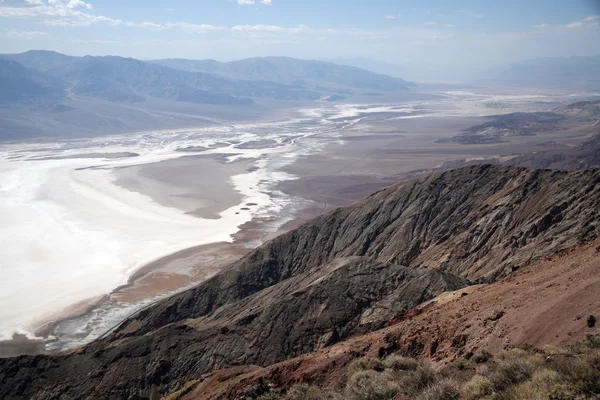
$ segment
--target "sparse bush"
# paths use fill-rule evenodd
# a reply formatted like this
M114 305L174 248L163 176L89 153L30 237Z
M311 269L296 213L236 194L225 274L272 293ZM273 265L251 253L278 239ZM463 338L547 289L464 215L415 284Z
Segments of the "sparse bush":
M399 392L399 388L398 383L394 381L393 376L387 372L378 372L371 370L364 370L355 373L348 380L345 390L346 398L354 400L386 400L394 398Z
M587 320L587 325L589 328L593 328L596 324L596 318L592 315L590 315Z
M463 397L467 400L477 400L489 395L492 394L493 390L491 381L487 378L480 375L475 375L472 379L465 384L462 389L462 393Z
M266 393L257 397L256 396L256 400L278 400L279 398L279 396L274 393Z
M460 393L459 386L453 380L447 379L442 379L436 383L426 388L417 398L419 400L455 400L460 398Z
M592 335L593 334L588 334L586 337L588 347L592 349L599 349L600 347L600 334Z
M406 357L395 355L391 355L385 359L384 364L386 367L395 371L413 371L417 369L420 365L418 361L414 359Z
M562 383L560 384L556 384L551 387L547 390L548 399L557 400L571 400L577 397L577 390L575 386L570 383Z
M529 351L522 348L511 348L511 349L501 352L498 358L505 360L514 359L522 359L526 358L529 354L530 353Z
M480 351L474 354L470 359L470 361L472 361L478 364L487 362L487 361L491 359L492 357L491 353L488 352L484 350L485 351Z
M469 364L468 360L467 360L463 358L461 359L460 359L456 365L457 369L462 371L467 369Z
M554 356L563 354L565 352L564 349L554 346L546 346L543 351L546 356Z
M503 390L512 386L526 381L532 376L534 368L529 362L517 359L509 359L499 364L495 371L491 374L490 378L493 388L497 391Z
M593 394L600 393L600 355L595 354L584 358L580 358L562 363L558 366L558 372L564 374L570 382L572 382L578 393L585 394Z
M372 358L358 359L349 365L347 374L350 378L335 389L321 389L305 385L298 385L290 389L286 398L292 400L386 400L391 399L452 400L456 399L475 400L565 400L595 398L600 392L600 351L583 343L562 348L548 347L543 350L515 348L493 356L485 351L470 356L470 362L465 359L460 359L437 372L417 360L396 355L390 356L383 361ZM265 396L273 396L264 384L254 390ZM459 365L465 365L478 374L467 380L471 372L462 371ZM480 361L487 358L488 363L476 365ZM276 397L263 397L269 400Z
M310 386L306 384L299 384L292 387L288 392L286 399L291 400L343 400L343 397L341 395L330 389L322 389L314 386Z
M383 362L376 358L360 358L353 361L348 365L347 370L347 376L349 377L360 371L364 371L369 370L376 371L380 372L385 370L385 366Z
M437 381L437 375L431 368L424 366L420 366L414 371L404 371L398 374L397 381L402 393L404 394L413 396L419 393L426 388Z

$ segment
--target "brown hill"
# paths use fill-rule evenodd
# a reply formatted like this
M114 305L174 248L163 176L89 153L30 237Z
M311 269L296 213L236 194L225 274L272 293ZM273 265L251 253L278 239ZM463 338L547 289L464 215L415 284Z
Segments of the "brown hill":
M325 214L255 250L223 272L195 288L158 304L129 319L109 336L73 352L52 356L24 356L0 361L0 398L128 398L135 396L154 398L182 390L191 382L216 369L249 364L271 365L382 328L404 315L407 310L444 292L466 287L471 282L491 282L535 261L570 248L594 237L600 228L600 169L571 172L533 171L521 168L484 165L437 173L395 185L350 206Z
M248 366L217 371L203 381L190 382L183 398L237 398L261 383L277 394L298 383L332 387L343 381L347 366L352 360L364 357L380 358L390 353L425 359L434 366L441 366L482 350L497 354L502 350L525 345L541 348L548 346L557 347L584 341L587 335L600 333L600 326L589 327L587 321L591 314L600 319L600 239L540 261L492 284L478 285L442 294L434 299L411 310L388 327L309 354L266 367Z

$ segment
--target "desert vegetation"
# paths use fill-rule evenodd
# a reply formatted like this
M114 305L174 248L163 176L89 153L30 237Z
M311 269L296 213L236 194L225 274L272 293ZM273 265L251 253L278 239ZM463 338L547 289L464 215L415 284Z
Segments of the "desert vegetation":
M322 388L302 382L286 390L273 389L258 396L251 395L245 398L263 399L315 400L326 399L375 400L410 399L427 400L446 400L463 399L467 400L490 399L509 400L540 399L564 400L571 399L596 399L600 394L600 335L589 335L585 342L561 348L555 347L536 349L529 346L508 349L498 354L492 354L484 350L469 353L459 358L454 362L440 369L434 369L425 362L397 355L391 355L383 359L366 357L356 359L347 366L344 379L333 388Z

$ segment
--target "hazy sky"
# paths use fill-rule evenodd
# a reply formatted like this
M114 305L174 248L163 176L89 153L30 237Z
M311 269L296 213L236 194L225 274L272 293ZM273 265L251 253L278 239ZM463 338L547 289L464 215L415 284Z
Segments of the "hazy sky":
M0 0L0 53L19 52L31 49L49 49L73 55L99 55L112 54L146 59L169 57L235 59L253 56L284 55L305 58L367 58L403 65L427 65L434 68L449 65L482 65L549 56L593 55L600 54L600 0L422 0L416 1L394 0L183 0L165 1L139 0Z

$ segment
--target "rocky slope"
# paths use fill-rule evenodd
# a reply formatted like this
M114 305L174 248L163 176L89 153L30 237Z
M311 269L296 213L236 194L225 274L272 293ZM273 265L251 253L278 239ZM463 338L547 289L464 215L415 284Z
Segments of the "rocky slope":
M600 318L600 291L596 290L600 282L600 238L558 255L537 262L491 284L469 286L458 291L445 293L413 309L390 323L389 327L336 344L305 355L266 367L252 366L236 367L217 371L205 380L189 382L185 391L177 394L186 399L238 398L244 394L261 387L275 393L282 393L298 382L325 387L335 387L344 380L348 364L357 358L368 357L379 359L391 354L421 358L433 366L441 367L484 350L496 354L513 347L530 346L538 350L548 346L556 353L558 347L586 341L587 335L600 335L600 325L589 326L587 321L590 315Z
M437 173L392 186L350 206L325 214L255 250L223 272L195 288L158 304L132 317L109 336L73 352L52 356L25 356L0 361L0 398L128 398L133 395L154 399L184 389L189 382L198 380L215 369L248 364L270 365L384 327L413 307L443 292L455 290L476 282L491 282L539 259L557 253L594 237L600 228L600 170L562 172L484 165Z

